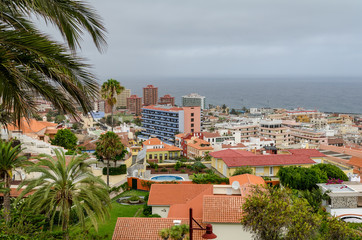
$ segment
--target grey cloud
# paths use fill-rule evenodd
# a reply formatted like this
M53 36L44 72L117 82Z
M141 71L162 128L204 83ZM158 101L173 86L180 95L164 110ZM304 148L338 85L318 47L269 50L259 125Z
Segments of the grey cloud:
M209 76L215 74L253 75L283 74L300 75L362 75L360 64L362 60L362 13L362 2L358 0L343 1L339 0L303 0L297 1L283 0L146 0L89 0L104 19L108 32L108 40L109 46L106 54L100 55L86 36L80 54L88 59L95 67L95 72L102 78L116 76L163 76L204 75Z

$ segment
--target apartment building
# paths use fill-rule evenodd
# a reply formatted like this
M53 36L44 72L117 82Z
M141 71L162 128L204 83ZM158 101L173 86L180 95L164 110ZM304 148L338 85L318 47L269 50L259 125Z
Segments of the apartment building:
M126 105L128 110L132 113L136 115L141 115L142 102L142 98L137 96L138 95L133 95L127 98L127 103Z
M117 94L116 100L117 98L116 107L122 108L126 108L127 106L127 97L128 99L131 95L131 90L129 89L124 89L118 96Z
M189 158L194 159L197 157L205 157L206 154L212 152L213 150L213 148L209 142L202 139L195 137L190 138L192 139L187 140L187 155L185 155Z
M180 133L187 133L200 132L201 126L201 112L200 107L176 107L165 105L153 105L151 106L146 106L142 108L142 125L144 129L141 138L147 139L151 137L156 137L166 142L174 144L175 140L175 134Z
M257 137L259 132L259 126L257 125L245 125L241 126L235 127L231 130L232 135L235 137L235 142L237 143L241 143L243 139L244 140L247 140L253 137Z
M294 143L298 143L308 141L308 143L313 144L317 144L315 145L322 144L328 144L328 139L323 131L318 131L310 129L306 129L300 128L302 129L294 128L290 128L291 141Z
M184 96L182 96L182 106L185 107L200 107L202 111L204 109L205 109L206 104L205 101L205 96L200 96L199 94L195 93L191 93L191 94Z
M157 104L158 98L158 88L153 86L154 85L147 85L147 87L143 88L143 96L144 106L155 105Z
M274 140L277 147L282 146L286 146L290 144L291 137L290 133L289 128L285 127L282 126L282 121L280 120L270 120L272 121L267 120L263 120L260 122L260 126L259 135L262 137Z
M159 105L169 105L174 106L175 104L175 98L167 94L167 95L162 96L164 97L160 97Z

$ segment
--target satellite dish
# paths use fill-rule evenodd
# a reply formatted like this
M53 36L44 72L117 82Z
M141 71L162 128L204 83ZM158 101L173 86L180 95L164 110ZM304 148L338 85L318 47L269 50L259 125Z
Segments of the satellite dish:
M234 181L232 184L232 188L235 190L240 189L240 185L238 181Z

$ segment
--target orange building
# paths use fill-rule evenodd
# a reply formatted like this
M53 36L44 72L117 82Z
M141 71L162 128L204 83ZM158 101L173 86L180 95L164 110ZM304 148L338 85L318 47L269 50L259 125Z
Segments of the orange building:
M147 85L147 87L143 88L143 96L144 106L155 105L157 104L158 98L158 88L153 86L154 85Z
M161 97L160 98L159 104L162 105L169 105L174 106L175 104L175 98L169 95L163 95L165 96Z
M136 114L134 115L139 115L141 114L142 102L142 98L137 96L138 95L132 95L128 98L127 99L127 108L130 112Z

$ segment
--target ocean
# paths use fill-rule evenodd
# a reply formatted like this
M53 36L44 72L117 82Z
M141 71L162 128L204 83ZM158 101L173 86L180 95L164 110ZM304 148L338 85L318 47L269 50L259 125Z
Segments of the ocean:
M254 107L261 108L259 107L282 108L293 109L301 107L307 109L316 109L325 112L356 113L362 113L362 78L340 77L277 77L270 78L268 77L195 77L143 78L127 78L121 77L116 79L124 86L131 89L131 93L142 96L142 88L149 84L158 87L159 97L169 94L175 97L175 101L177 105L181 105L181 96L193 93L198 93L206 97L206 104L220 105L225 104L231 108Z

